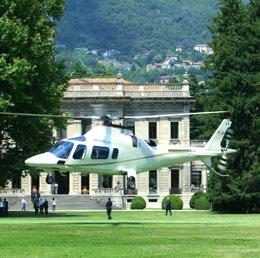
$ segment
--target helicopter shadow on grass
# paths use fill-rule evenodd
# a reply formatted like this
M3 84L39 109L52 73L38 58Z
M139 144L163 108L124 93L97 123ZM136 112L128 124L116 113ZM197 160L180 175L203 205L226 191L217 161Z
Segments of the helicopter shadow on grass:
M35 212L33 211L9 211L8 214L7 218L60 218L58 217L63 218L78 217L82 217L83 214L76 214L78 213L73 214L64 212L49 212L48 215L42 214L35 214ZM84 214L84 217L87 217L90 216L85 213Z
M141 222L125 221L114 221L116 222L110 221L81 221L83 222L78 222L60 223L58 224L74 225L83 226L94 225L98 226L98 225L115 226L132 225L140 225L145 224Z

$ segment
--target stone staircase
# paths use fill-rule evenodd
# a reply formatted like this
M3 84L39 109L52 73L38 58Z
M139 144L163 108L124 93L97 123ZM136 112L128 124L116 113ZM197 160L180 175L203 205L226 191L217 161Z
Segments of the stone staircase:
M53 196L49 195L41 195L41 199L47 199L49 203L49 209L51 209L52 203L52 198L55 197L57 203L56 210L106 210L106 203L109 196L89 195L57 195ZM5 196L5 197L9 203L9 211L16 210L21 210L21 203L22 197ZM122 200L121 196L112 196L111 199L113 203L113 209L122 209ZM27 210L33 210L33 205L31 201L31 197L26 195L27 204Z

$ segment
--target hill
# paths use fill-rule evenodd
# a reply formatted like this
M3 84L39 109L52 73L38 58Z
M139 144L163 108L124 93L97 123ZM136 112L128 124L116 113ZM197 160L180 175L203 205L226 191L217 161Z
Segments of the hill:
M137 53L153 50L157 51L176 48L174 47L179 44L185 47L190 47L197 43L206 42L211 38L207 28L210 19L217 10L217 0L186 0L184 1L178 0L82 0L67 0L64 17L58 25L57 43L65 45L67 49L72 49L82 47L93 49L103 49L101 50L113 49L117 50L126 55L133 55Z

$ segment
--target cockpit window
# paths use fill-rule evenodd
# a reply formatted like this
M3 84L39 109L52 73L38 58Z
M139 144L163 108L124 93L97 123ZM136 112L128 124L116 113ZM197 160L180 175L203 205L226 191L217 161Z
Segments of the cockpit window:
M91 155L91 159L107 159L109 154L109 148L107 147L97 146L93 146L92 154Z
M86 154L87 149L86 145L83 145L79 144L76 148L75 153L74 151L73 158L76 159L84 159Z
M56 157L64 159L67 159L69 156L73 147L73 143L68 141L62 141L58 143L48 151L56 156Z

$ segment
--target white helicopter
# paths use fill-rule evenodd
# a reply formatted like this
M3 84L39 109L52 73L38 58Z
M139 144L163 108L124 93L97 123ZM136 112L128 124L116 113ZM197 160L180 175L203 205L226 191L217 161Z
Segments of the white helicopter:
M31 167L49 172L46 178L47 184L51 184L55 181L50 173L51 171L68 172L95 173L105 175L127 175L128 180L127 184L129 188L135 188L135 182L136 174L147 171L159 169L163 167L171 167L176 164L180 164L197 160L201 161L210 169L221 176L228 176L219 173L212 168L211 163L211 157L222 156L222 162L219 166L220 170L224 170L226 163L226 155L232 153L236 152L236 150L228 148L228 142L232 132L230 119L224 119L210 139L204 147L175 147L170 149L158 146L152 141L147 141L133 134L131 130L122 126L112 124L111 120L128 119L136 120L170 118L191 115L195 115L225 113L227 111L214 111L212 112L180 113L173 114L142 116L127 116L123 117L101 116L68 116L16 113L0 112L0 114L43 117L58 117L78 119L88 119L101 120L105 123L94 127L85 134L77 137L64 139L59 142L46 152L36 155L25 160L26 164ZM226 139L226 146L222 148L221 143L225 135Z

